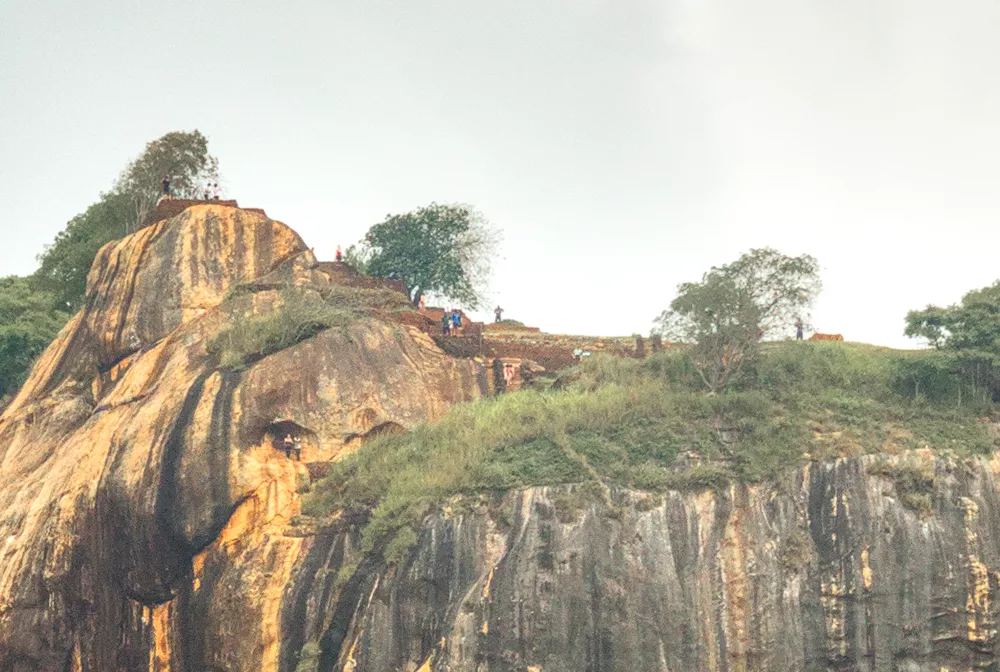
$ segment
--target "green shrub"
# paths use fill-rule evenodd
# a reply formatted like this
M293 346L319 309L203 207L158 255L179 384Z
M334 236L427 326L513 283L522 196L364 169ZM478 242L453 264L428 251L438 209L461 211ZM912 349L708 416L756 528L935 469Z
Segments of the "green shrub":
M867 470L869 474L882 476L892 481L898 498L905 507L912 510L924 517L931 515L935 485L935 476L932 465L922 467L908 462L900 463L881 460L871 465Z
M286 288L278 292L278 299L273 310L250 317L232 313L230 326L217 335L208 345L208 352L218 358L220 368L239 369L270 354L279 351L313 336L322 331L333 327L345 328L358 318L357 314L332 307L314 292L293 288ZM249 302L232 302L243 303L249 308Z
M318 668L321 655L321 650L318 641L309 641L303 646L298 655L298 663L294 672L315 672Z

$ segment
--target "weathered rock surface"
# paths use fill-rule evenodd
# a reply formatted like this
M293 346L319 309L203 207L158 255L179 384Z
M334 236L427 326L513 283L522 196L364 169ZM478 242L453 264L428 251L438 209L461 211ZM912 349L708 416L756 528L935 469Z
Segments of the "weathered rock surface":
M342 595L329 595L329 573L352 554L350 534L320 533L292 576L294 596L283 611L289 670L293 651L305 640L318 643L318 669L399 670L756 670L962 670L997 669L996 602L1000 540L995 517L1000 501L996 487L997 462L982 461L972 470L954 470L942 461L936 465L939 486L933 515L925 520L901 506L889 481L866 474L864 458L805 468L782 492L736 485L731 490L651 499L637 492L616 492L617 510L598 504L583 504L574 522L558 520L551 490L542 488L509 494L503 503L457 517L440 516L428 521L414 557L398 573L360 572Z
M89 300L38 363L28 384L0 418L0 671L159 671L466 670L470 671L693 670L972 670L997 668L997 593L1000 576L1000 462L983 460L968 467L923 453L906 457L936 471L933 513L925 518L904 507L892 481L869 473L871 457L808 466L782 484L656 497L629 491L615 492L613 506L543 487L459 506L428 519L412 557L395 570L358 555L358 531L343 519L307 529L294 520L309 473L304 463L332 460L371 433L437 418L450 404L482 395L484 373L472 362L449 358L418 330L366 318L343 330L330 329L235 372L220 370L206 346L231 318L223 301L236 283L257 282L246 314L267 312L277 298L264 284L281 282L319 289L338 278L317 264L295 232L265 216L219 205L196 206L103 249L90 276ZM288 427L305 436L303 463L290 460L274 447L276 433Z
M179 623L161 621L162 605L189 604L200 574L217 572L212 548L230 554L248 538L260 539L241 570L267 577L248 598L276 611L300 542L266 535L298 512L297 488L309 480L307 468L274 448L275 429L293 428L305 437L303 460L330 459L373 429L410 426L439 416L450 403L479 397L482 376L473 363L445 357L424 334L368 318L343 330L328 330L238 372L219 370L205 346L228 322L221 302L235 284L274 275L319 286L327 276L309 269L316 263L298 236L283 224L234 208L206 204L156 224L102 250L89 277L87 303L38 362L28 382L0 419L0 670L208 669L187 649L180 659L169 653L172 639L211 632L210 625L197 623L197 607L184 608ZM231 649L247 669L264 669L280 642L277 631L260 650ZM227 610L246 594L248 584L214 592L212 598ZM275 291L253 295L253 312L266 311ZM235 620L260 630L266 627L248 609ZM234 623L217 623L224 634Z

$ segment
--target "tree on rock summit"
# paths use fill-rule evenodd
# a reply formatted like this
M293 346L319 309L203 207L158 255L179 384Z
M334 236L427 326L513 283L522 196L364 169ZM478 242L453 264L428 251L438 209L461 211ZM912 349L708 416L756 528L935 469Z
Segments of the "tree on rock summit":
M388 215L385 220L371 227L359 246L351 246L346 253L347 262L370 275L400 279L406 286L411 300L416 304L421 294L435 295L458 302L470 309L482 306L492 264L501 235L477 212L466 205L442 205L434 203L415 211L399 215Z
M101 194L99 200L71 220L39 257L40 267L32 277L33 284L39 289L49 293L57 300L59 309L74 312L83 306L87 274L99 249L107 243L137 230L161 194L161 179L166 174L171 175L171 191L180 196L194 196L201 181L218 181L218 161L208 153L207 140L198 130L191 132L172 132L147 144L143 153L127 165L110 191Z
M745 367L757 358L760 341L767 336L775 337L788 330L797 319L804 317L821 288L818 261L809 255L790 257L769 248L751 250L732 263L713 268L698 282L682 283L669 308L657 318L654 331L667 340L693 344L689 354L694 367L711 394L715 393L740 377Z
M104 245L137 230L161 194L161 179L170 174L172 191L179 196L195 196L201 182L218 182L218 161L209 154L206 137L196 130L192 132L172 132L147 144L143 152L125 167L109 192L101 193L98 200L68 222L39 256L40 267L32 276L0 278L0 404L22 384L34 359L40 354L70 316L84 306L87 275L98 252Z
M218 181L218 162L216 158L208 154L207 138L196 129L192 132L171 132L158 139L147 144L142 154L128 165L119 177L114 191L127 197L132 209L131 217L129 222L131 230L136 230L156 204L161 194L161 181L164 175L170 176L172 194L182 198L195 198L205 180L214 183Z

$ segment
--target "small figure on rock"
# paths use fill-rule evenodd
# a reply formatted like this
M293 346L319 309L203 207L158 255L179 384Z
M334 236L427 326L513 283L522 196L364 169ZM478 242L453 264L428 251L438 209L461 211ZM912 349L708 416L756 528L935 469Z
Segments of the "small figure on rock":
M514 375L514 370L513 365L509 363L504 363L504 373L505 385L509 387L513 381Z
M335 262L339 264L340 263L342 263L343 255L342 250L340 245L338 244L335 255Z
M442 316L441 320L442 326L442 335L447 336L450 334L451 316L448 311L445 311Z
M171 198L170 193L170 178L168 175L164 175L161 181L162 189L163 199L168 200Z
M296 461L301 461L302 444L302 440L300 436L296 435L294 438L294 448L296 456Z
M796 340L803 340L804 326L803 322L801 318L797 318L795 323L796 333Z
M213 186L213 196L214 200L220 200L221 196L221 189L217 183L216 182Z
M291 458L291 452L294 447L294 440L290 434L286 434L282 442L283 448L285 452L287 458Z
M207 200L206 201L211 199L211 183L206 183L204 189L204 200Z
M458 309L453 309L451 317L452 319L452 328L453 332L457 335L462 327L461 317L460 313Z
M418 305L418 309L420 313L426 313L426 306L425 297L422 293L419 297Z
M495 322L499 324L502 320L502 316L503 310L498 304L494 310L495 316Z

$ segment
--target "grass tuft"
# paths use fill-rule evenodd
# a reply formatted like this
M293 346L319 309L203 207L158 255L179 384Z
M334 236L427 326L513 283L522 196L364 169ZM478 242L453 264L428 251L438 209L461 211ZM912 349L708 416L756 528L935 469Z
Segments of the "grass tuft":
M375 289L340 286L325 287L322 292L290 286L267 286L251 283L236 286L230 292L224 305L228 310L231 324L208 345L209 352L219 358L219 367L225 369L240 369L262 358L291 346L328 329L337 328L344 329L366 316L384 317L390 314L414 310L406 295L387 289ZM277 298L271 311L261 314L251 315L252 296L270 290L277 291ZM401 330L393 332L396 339L401 338L402 334Z

